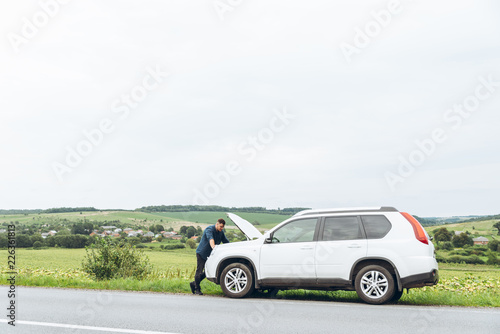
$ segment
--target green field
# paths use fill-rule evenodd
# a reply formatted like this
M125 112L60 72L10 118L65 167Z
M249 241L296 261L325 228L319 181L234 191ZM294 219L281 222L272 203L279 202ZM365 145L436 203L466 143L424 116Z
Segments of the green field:
M439 228L444 227L450 231L456 231L469 232L472 238L475 238L481 236L488 238L490 240L494 238L500 239L500 235L497 235L498 231L496 228L493 228L493 224L499 220L486 220L484 221L479 221L464 223L444 224L446 225L433 226L425 227L425 229L431 236L433 231Z

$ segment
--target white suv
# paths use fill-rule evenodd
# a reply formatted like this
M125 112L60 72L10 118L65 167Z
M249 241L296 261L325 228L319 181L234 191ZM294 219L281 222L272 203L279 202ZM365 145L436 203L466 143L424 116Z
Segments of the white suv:
M305 210L284 221L263 235L251 223L231 213L226 214L250 240L246 241L219 245L215 247L206 263L205 270L207 279L219 285L227 297L245 297L255 290L290 289L355 290L359 297L367 303L378 304L398 300L401 296L404 288L414 288L437 284L438 280L438 266L434 256L434 247L427 234L418 221L409 214L397 210L391 207Z

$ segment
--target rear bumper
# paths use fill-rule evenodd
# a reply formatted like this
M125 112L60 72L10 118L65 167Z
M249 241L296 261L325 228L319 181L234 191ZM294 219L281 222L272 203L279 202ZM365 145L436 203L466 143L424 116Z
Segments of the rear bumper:
M439 279L439 274L437 269L435 269L428 273L409 276L401 279L401 283L403 288L414 288L434 285L438 283Z

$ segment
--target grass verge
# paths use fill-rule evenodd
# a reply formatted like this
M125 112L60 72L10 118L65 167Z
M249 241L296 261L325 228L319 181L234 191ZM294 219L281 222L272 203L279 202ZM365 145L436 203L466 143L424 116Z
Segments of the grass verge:
M194 249L182 249L165 252L153 251L146 252L155 268L155 272L146 279L142 280L132 279L115 279L107 281L94 281L85 273L79 269L86 250L51 249L43 250L20 250L16 254L18 264L16 282L17 286L28 286L69 288L138 291L145 291L175 293L190 293L189 281L193 280L196 261ZM440 305L486 307L500 307L500 267L480 265L448 264L440 264L440 283L435 286L416 289L411 289L409 293L403 295L398 304L409 305ZM280 299L291 299L346 302L362 302L353 291L337 291L333 292L304 290L279 291L276 297ZM205 280L202 284L202 291L208 295L223 295L219 286ZM7 285L8 273L6 263L0 266L0 285ZM0 251L0 258L8 259L6 251ZM254 297L265 298L267 294L257 293Z

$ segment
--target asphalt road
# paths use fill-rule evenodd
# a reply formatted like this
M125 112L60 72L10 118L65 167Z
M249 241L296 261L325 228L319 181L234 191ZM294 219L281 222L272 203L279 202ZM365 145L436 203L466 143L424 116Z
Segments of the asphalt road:
M359 303L346 303L255 298L235 299L216 297L154 293L120 292L17 287L15 327L8 325L7 310L9 303L6 286L0 286L0 307L3 311L0 320L0 333L80 333L84 334L101 333L204 333L362 333L464 333L472 332L484 334L500 332L500 309L386 305L376 306Z

